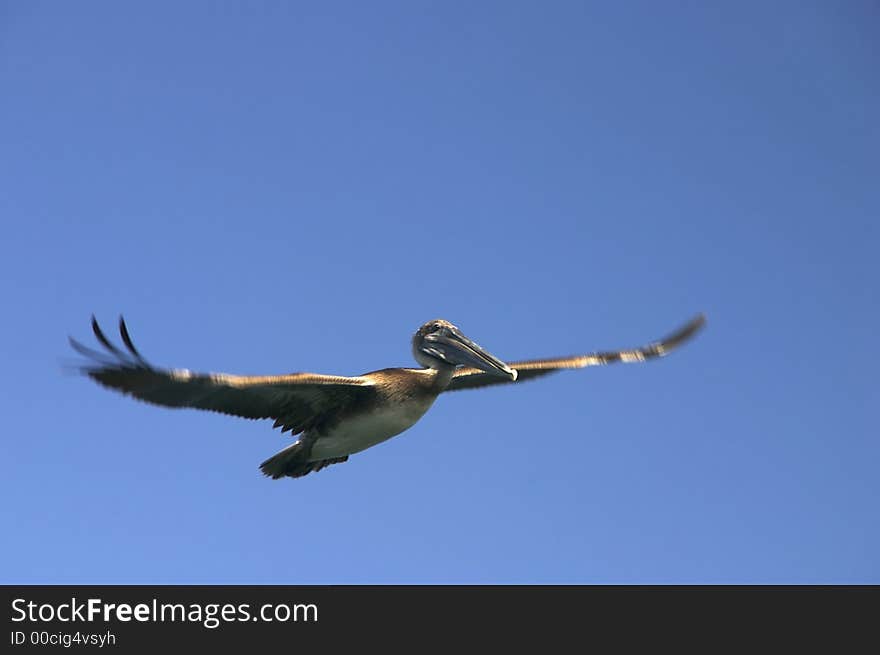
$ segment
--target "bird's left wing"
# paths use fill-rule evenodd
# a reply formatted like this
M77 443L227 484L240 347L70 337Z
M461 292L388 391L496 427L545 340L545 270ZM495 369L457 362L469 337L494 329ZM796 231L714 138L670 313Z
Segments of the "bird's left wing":
M570 369L609 364L617 362L640 362L652 358L664 356L692 337L705 323L705 318L701 313L672 334L656 342L633 349L601 352L557 358L514 362L508 362L509 366L517 371L517 383L566 369ZM493 385L515 383L508 378L488 374L476 368L461 368L456 371L446 391L452 391L483 387Z
M81 367L81 371L100 384L149 403L174 408L194 408L254 419L275 418L275 426L295 434L311 428L331 414L374 393L371 381L363 377L349 377L302 373L274 376L242 376L219 373L196 373L183 369L166 369L154 367L145 360L133 345L124 321L120 317L120 334L127 353L106 338L93 316L91 329L106 352L91 349L70 338L72 347L91 361Z

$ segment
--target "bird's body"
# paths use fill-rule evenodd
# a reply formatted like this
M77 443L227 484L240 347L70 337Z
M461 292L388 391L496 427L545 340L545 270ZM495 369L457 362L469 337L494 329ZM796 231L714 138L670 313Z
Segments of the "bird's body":
M385 369L363 375L373 382L372 389L373 395L369 400L354 407L348 412L335 417L320 429L304 436L315 439L309 460L314 461L354 454L399 434L411 427L423 416L446 386L449 377L433 369Z
M669 337L640 348L560 358L504 363L467 338L454 325L440 319L426 323L414 334L412 346L415 358L424 368L387 368L353 377L300 373L277 376L239 376L224 374L199 374L184 370L158 369L147 363L134 347L124 321L120 318L120 332L127 353L109 342L93 317L93 332L107 353L92 350L71 339L74 349L94 361L82 370L100 384L154 404L208 410L254 419L275 419L275 426L299 436L298 440L261 464L261 471L273 478L301 476L347 460L349 456L387 440L414 426L443 391L474 388L529 379L564 369L620 362L633 362L663 356L689 338L704 324L704 317L698 316Z

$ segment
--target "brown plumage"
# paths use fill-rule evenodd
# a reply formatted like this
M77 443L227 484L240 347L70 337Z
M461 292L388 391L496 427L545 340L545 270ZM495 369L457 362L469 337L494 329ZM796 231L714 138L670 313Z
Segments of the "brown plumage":
M149 364L135 347L122 317L118 325L125 351L111 343L92 316L93 333L106 352L93 351L71 338L72 347L92 361L81 368L84 373L100 384L148 403L174 408L194 408L252 419L273 419L276 426L300 439L261 464L261 470L272 478L301 476L347 460L348 456L397 435L417 422L441 392L523 381L564 369L620 362L633 362L663 356L693 336L706 321L701 314L669 337L641 348L505 364L465 337L454 324L438 319L424 324L413 337L413 353L424 368L388 368L352 377L301 373L273 376L241 376L218 373L194 373L184 369L161 369Z
M509 366L518 372L517 383L522 382L563 370L605 365L618 362L640 362L650 359L664 356L692 337L705 323L705 316L700 314L673 333L656 342L633 349L601 352L566 357L508 362ZM478 369L467 367L457 369L446 391L462 390L514 382L486 374Z

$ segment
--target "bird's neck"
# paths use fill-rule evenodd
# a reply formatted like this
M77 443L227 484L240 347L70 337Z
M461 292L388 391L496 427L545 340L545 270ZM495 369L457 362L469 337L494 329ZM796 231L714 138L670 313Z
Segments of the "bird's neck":
M456 366L442 362L432 363L430 370L434 371L434 377L431 385L437 389L439 393L446 389L452 379Z

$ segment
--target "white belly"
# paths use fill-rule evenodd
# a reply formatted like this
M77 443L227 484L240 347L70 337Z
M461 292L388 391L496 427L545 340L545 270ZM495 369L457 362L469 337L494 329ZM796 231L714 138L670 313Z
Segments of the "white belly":
M309 461L314 461L353 454L382 442L404 431L416 423L432 404L433 399L429 402L415 402L390 408L384 408L343 421L328 433L320 435L313 444Z

